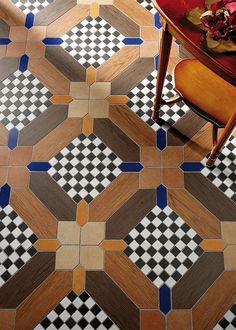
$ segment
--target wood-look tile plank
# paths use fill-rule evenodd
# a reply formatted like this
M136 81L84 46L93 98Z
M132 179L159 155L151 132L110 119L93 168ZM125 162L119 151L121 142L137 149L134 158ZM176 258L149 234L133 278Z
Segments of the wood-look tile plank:
M55 253L51 252L45 252L41 253L38 253L19 270L5 285L0 288L0 308L9 309L13 309L20 305L50 274L54 271L55 265Z
M10 28L10 27L1 17L0 19L0 36L1 38L5 38L9 36Z
M8 131L5 126L1 123L0 124L0 146L5 146L7 145L8 137L8 133L9 135ZM1 69L1 64L0 67Z
M26 49L26 41L15 41L17 42L13 42L7 45L6 52L6 56L12 58L17 58L21 56L21 55L25 53Z
M222 234L222 238L226 243L227 244L232 244L236 245L236 222L222 222L221 225Z
M72 287L72 272L58 271L60 272L55 272L45 280L41 286L37 288L27 300L17 309L16 318L16 330L31 330L40 323L53 308L71 291Z
M158 291L155 285L135 266L123 252L117 251L107 251L105 254L105 266L104 270L112 279L129 297L134 303L134 304L140 308L147 309L154 309L158 307Z
M76 219L77 223L81 226L83 226L88 222L89 208L89 204L87 204L87 202L83 200L81 200L77 205L77 210Z
M103 241L100 245L104 250L105 251L123 251L127 246L127 245L124 241L120 240L107 240Z
M82 120L75 118L71 118L65 120L47 135L36 144L33 149L33 154L32 159L38 161L43 160L47 161L51 159L55 155L63 148L67 145L77 136L81 134L82 128Z
M192 330L192 321L191 310L173 310L168 314L167 321L167 330Z
M140 32L139 25L137 24L126 15L122 12L116 7L112 5L101 5L100 8L100 16L103 18L122 34L127 37L138 37L140 36Z
M236 207L235 203L231 200L220 190L216 187L205 177L199 173L185 173L185 188L197 199L211 212L221 221L236 221Z
M139 146L131 140L128 136L109 119L94 119L94 134L98 136L110 149L124 161L139 161L140 157Z
M12 165L21 166L29 164L31 160L32 156L32 147L28 146L24 146L22 147L20 146L11 151L10 159L9 160L9 164Z
M28 187L29 181L30 172L29 171L25 166L15 166L13 167L9 167L8 172L8 183L12 188L19 187Z
M0 330L14 330L15 324L15 310L9 310L3 309L5 310L0 310Z
M27 187L22 189L13 189L11 192L11 199L10 201L11 205L17 213L32 230L38 238L45 239L51 239L56 238L57 234L57 227L58 221L53 215L36 197Z
M0 79L1 81L8 77L11 74L17 70L18 66L18 59L14 58L2 58L0 61Z
M164 330L165 328L165 318L163 314L160 311L156 310L141 310L140 319L141 317L140 324L140 330Z
M13 4L14 3L8 0L1 0L0 15L0 16L7 24L11 26L15 25L20 26L24 25L25 20L25 16L23 12Z
M226 244L224 240L218 239L205 239L200 243L200 247L205 251L223 251L225 248Z
M128 298L121 290L110 278L110 277L103 272L95 271L90 271L86 273L86 290L111 319L114 321L117 326L124 330L137 330L139 327L139 311L137 307Z
M1 167L0 174L0 184L1 186L5 184L7 182L8 172L8 167Z
M105 221L125 203L138 189L138 174L128 174L124 173L119 175L99 196L90 203L89 216L89 221L96 221L100 222Z
M36 172L32 172L30 180L30 189L58 220L63 221L76 221L76 204L58 184L51 177L48 173Z
M11 153L10 149L6 146L1 146L0 149L0 166L8 166L9 164L10 157Z
M217 323L230 308L235 302L236 298L236 271L232 272L224 272L213 284L208 290L200 299L194 307L192 312L193 326L193 330L204 329L213 329Z
M156 199L155 190L148 189L146 190L139 190L122 206L110 217L106 224L106 239L123 239L130 231L133 228L147 215L156 204Z
M129 136L137 145L142 146L155 146L155 134L154 130L147 125L135 114L125 105L110 105L110 112L109 117L113 123L123 130L125 134Z
M97 69L97 81L106 82L112 81L116 76L122 72L137 59L139 58L139 47L135 46L125 46L122 48L107 61Z
M39 251L55 251L61 246L60 242L56 239L40 239L35 242L34 247Z
M191 309L194 305L214 282L220 275L224 270L224 260L222 252L205 252L188 271L177 283L172 290L173 308L178 309Z
M220 223L216 216L214 215L187 191L184 189L169 189L168 192L169 202L169 206L190 225L202 238L221 238L221 232Z
M80 295L85 289L85 278L86 272L82 265L80 265L76 267L73 272L73 291L78 295Z

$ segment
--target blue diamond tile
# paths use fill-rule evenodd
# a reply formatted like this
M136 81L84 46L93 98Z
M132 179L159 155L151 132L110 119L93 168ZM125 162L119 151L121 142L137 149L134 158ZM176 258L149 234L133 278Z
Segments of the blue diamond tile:
M124 44L127 45L139 45L143 43L143 40L140 38L125 38L123 41Z
M167 314L171 309L171 297L170 288L166 285L164 284L159 290L160 309L164 314Z
M10 193L11 189L9 185L7 184L5 184L5 185L1 187L0 192L0 207L4 208L5 207L9 204L10 197Z
M120 164L119 167L122 172L140 172L143 168L142 164L141 164L138 162L124 162Z
M25 54L20 58L19 69L22 73L26 71L27 71L28 67L29 57Z
M30 12L30 13L27 14L25 22L25 26L27 29L31 29L29 28L33 27L34 23L34 18L35 18L34 14Z
M12 151L17 145L19 131L16 128L12 128L9 132L8 141L8 146Z
M199 172L203 170L204 166L202 163L198 162L186 162L182 163L180 167L183 171L188 172Z
M157 141L156 142L157 146L160 150L164 150L166 147L166 133L164 129L160 128L160 130L159 128L156 134Z
M162 209L164 209L167 205L167 188L163 185L161 185L157 188L156 193L157 201L157 205Z
M51 168L51 164L47 162L31 162L27 167L30 171L35 172L43 172L47 171Z

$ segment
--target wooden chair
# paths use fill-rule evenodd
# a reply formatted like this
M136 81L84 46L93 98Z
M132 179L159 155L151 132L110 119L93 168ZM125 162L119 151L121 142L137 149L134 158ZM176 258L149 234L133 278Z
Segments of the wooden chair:
M174 78L175 90L190 108L200 116L213 124L213 147L206 163L207 168L213 166L215 161L219 154L221 149L226 141L229 137L236 124L236 88L214 73L200 62L195 59L185 59L177 64L174 70ZM218 140L218 128L225 128L220 138Z

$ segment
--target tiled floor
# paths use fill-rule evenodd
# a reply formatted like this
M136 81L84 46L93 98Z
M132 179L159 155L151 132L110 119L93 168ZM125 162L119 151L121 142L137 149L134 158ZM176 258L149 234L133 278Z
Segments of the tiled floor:
M170 107L164 106L161 112L162 120L157 123L150 118L153 100L161 30L159 20L150 0L111 0L107 1L45 0L32 1L4 0L0 5L0 145L0 330L66 329L183 330L205 330L236 329L235 315L236 287L236 136L232 135L212 170L205 169L204 162L211 145L211 127L187 108L182 102ZM179 45L174 41L164 91L167 97L172 95L172 68L179 60Z

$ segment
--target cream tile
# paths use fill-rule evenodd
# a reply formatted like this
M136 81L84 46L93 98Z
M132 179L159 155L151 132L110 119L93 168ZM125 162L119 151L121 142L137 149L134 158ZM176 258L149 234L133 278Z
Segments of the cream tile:
M61 246L56 252L56 270L70 270L75 268L79 263L79 257L80 251L79 246Z
M105 100L90 100L89 103L89 113L91 117L96 118L107 118L109 115L109 102Z
M88 112L89 104L88 100L73 100L69 105L68 116L69 118L74 117L79 118L83 118Z
M228 245L224 251L224 256L225 270L228 271L236 271L236 245Z
M222 222L221 225L222 238L225 240L226 244L236 244L236 223L234 222Z
M75 245L80 243L80 227L77 223L77 222L64 221L60 221L58 224L58 233L57 237L61 244Z
M111 94L111 83L107 82L95 82L90 88L90 99L93 100L103 100Z
M70 87L70 96L71 96L76 99L88 99L89 97L89 85L87 83L81 82L71 82Z
M84 225L81 231L81 244L84 245L98 245L105 237L105 223L101 222L96 222L98 223L88 223Z
M142 58L153 57L158 54L159 50L158 43L156 42L149 41L145 41L144 43L140 45L140 57Z
M104 267L104 252L100 247L94 246L83 246L79 249L81 249L80 256L80 262L82 266L84 266L85 269L90 270L102 270Z
M11 26L9 34L9 37L11 41L25 41L27 39L28 29L27 29L23 26Z

